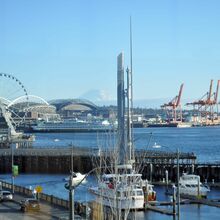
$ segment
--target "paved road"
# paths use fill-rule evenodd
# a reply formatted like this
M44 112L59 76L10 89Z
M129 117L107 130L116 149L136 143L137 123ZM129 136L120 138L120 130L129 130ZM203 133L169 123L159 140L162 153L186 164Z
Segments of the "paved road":
M0 220L47 220L64 219L68 219L68 210L65 209L60 207L54 206L52 206L44 202L40 202L41 208L42 209L38 212L28 212L24 213L20 211L20 207L19 203L23 198L25 198L20 195L15 195L14 197L14 201L9 201L1 202L0 205Z

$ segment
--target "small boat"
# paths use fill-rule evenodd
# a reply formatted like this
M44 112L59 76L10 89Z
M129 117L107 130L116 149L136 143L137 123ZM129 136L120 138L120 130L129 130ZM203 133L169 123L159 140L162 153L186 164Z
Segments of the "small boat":
M86 181L85 177L87 176L84 174L82 174L78 172L77 173L73 172L72 173L73 181L73 185L78 185L80 182L85 183ZM70 177L69 175L68 177L64 178L64 182L65 180L68 184L69 183Z
M151 147L154 148L161 148L161 145L159 145L155 142L153 146Z
M58 139L54 139L54 143L55 142L61 141Z
M183 174L180 178L179 182L179 186L180 194L186 195L195 196L207 197L207 195L210 190L208 186L203 185L200 181L200 176L192 174L188 174L184 173Z

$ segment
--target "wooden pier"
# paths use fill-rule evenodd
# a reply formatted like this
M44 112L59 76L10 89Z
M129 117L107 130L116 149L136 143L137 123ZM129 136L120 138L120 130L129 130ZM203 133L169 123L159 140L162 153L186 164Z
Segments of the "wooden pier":
M219 200L220 201L219 199L213 200L205 198L200 198L193 196L185 195L181 195L181 198L189 199L191 204L199 204L215 207L220 208L220 204Z
M74 147L60 148L22 148L14 149L13 152L14 164L19 166L19 173L49 173L53 174L58 173L70 173L71 153L73 150L73 164L75 172L87 173L95 167L94 161L98 162L100 158L100 151L96 148L79 147L73 146ZM135 152L136 158L136 166L139 167L144 179L146 178L151 182L156 182L165 180L165 172L168 171L170 181L175 182L177 174L177 164L176 153L160 151L152 151L138 150ZM185 172L194 173L201 176L201 182L211 182L215 184L220 181L220 163L210 164L200 164L196 163L196 156L192 153L180 153L180 173ZM12 149L0 149L0 173L10 173L11 171ZM108 151L104 154L109 155L112 153Z
M175 213L173 213L173 211L167 209L163 209L157 206L147 205L146 205L145 209L148 210L158 212L162 214L171 215L175 215Z

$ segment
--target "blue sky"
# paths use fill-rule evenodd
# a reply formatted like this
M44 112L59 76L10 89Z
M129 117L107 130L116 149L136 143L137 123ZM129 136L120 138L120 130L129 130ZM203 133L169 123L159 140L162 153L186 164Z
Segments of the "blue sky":
M46 99L63 98L76 98L91 90L102 90L109 94L112 99L116 98L116 56L123 50L125 54L125 63L129 66L129 18L132 14L133 28L134 99L149 99L174 97L178 91L180 84L185 83L183 98L188 99L199 98L207 91L211 79L217 80L220 76L220 1L216 0L126 0L21 0L0 0L0 72L11 73L21 80L30 94L39 95Z

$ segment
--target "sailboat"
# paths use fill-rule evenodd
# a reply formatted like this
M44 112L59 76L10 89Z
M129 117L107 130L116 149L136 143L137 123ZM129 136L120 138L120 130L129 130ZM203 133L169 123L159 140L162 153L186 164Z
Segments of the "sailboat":
M115 156L111 161L112 163L110 164L111 168L108 173L103 174L100 178L97 186L90 188L90 191L100 199L96 200L106 207L109 207L118 210L134 210L143 209L145 205L148 201L152 201L156 200L156 193L153 189L153 185L149 184L147 180L142 180L142 174L136 171L135 166L134 147L132 138L131 117L132 96L131 98L132 91L131 72L127 68L127 90L124 89L124 57L123 53L120 53L117 58L117 76L118 80L117 87L117 105L118 103L117 112L118 125L117 134L117 143L115 151ZM127 108L125 106L125 96L127 99ZM125 117L127 111L127 121Z

